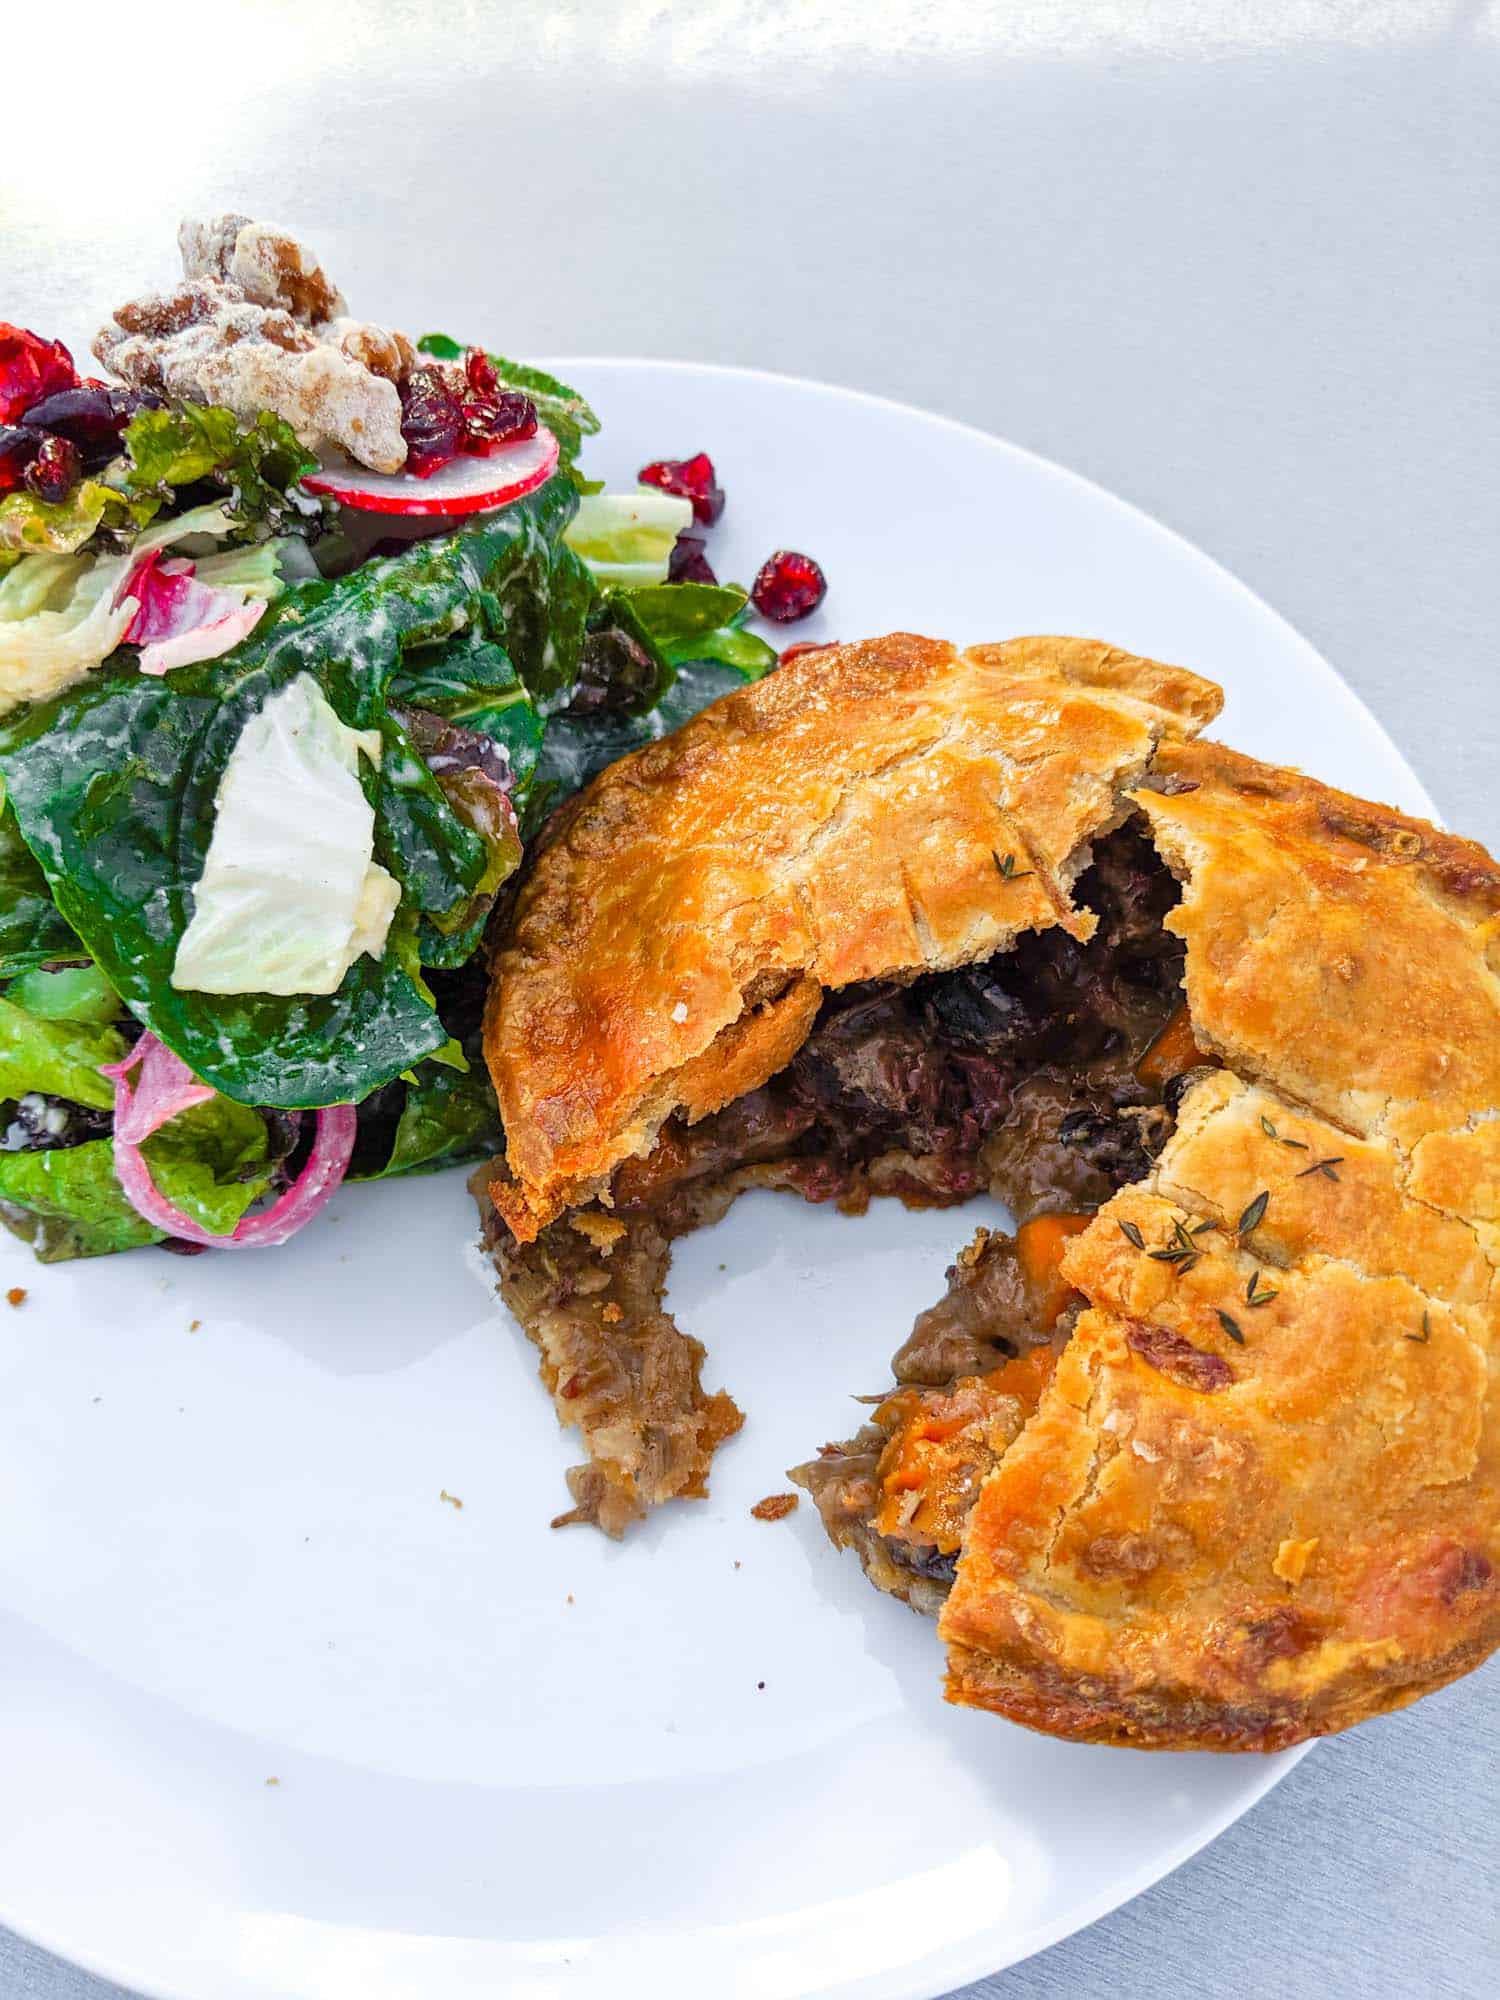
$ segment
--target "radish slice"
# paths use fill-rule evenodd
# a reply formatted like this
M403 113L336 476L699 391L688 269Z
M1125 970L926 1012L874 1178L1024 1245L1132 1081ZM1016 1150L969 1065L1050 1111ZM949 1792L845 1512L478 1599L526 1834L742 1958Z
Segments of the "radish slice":
M299 1178L267 1211L242 1219L230 1236L212 1233L159 1193L141 1148L144 1141L181 1112L216 1095L149 1031L120 1063L100 1067L115 1086L114 1147L115 1171L128 1200L144 1219L170 1236L206 1247L227 1248L276 1247L305 1225L324 1205L342 1181L352 1154L356 1131L355 1106L343 1105L318 1109L314 1145ZM139 1064L141 1074L133 1090L128 1076Z
M392 474L377 473L345 461L325 464L301 482L312 492L329 495L348 506L362 511L411 516L437 515L458 516L495 509L527 495L546 482L557 467L559 452L557 439L541 425L533 436L500 446L482 456L463 454L424 478L405 471Z

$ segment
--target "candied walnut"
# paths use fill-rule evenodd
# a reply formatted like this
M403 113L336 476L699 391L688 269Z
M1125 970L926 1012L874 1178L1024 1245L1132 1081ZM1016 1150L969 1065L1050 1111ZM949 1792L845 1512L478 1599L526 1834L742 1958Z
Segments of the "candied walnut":
M219 285L217 306L209 317L182 317L175 330L153 333L148 327L162 324L161 314L141 316L136 306L119 309L116 328L106 328L96 340L94 353L133 387L226 406L247 418L267 409L284 418L311 449L328 440L361 463L383 472L397 472L407 460L396 385L323 341L281 309L271 310L240 298L236 287ZM126 319L134 319L143 330L130 332Z
M341 316L323 330L323 337L329 339L351 360L392 382L400 382L408 375L415 363L415 349L405 333Z
M161 339L214 318L223 308L225 295L221 288L209 284L188 282L178 286L172 292L147 294L119 308L114 315L117 325L126 334Z
M312 253L287 233L245 217L224 214L205 223L186 219L179 229L178 239L186 277L213 277L237 286L243 295L256 304L284 309L306 324L315 327L342 315L346 304Z
M187 218L179 225L178 242L185 275L190 279L201 277L227 278L235 242L241 229L249 225L253 218L236 214L224 214L206 221Z
M344 317L344 302L311 254L285 234L239 216L224 215L207 222L184 222L178 236L187 278L173 292L149 295L122 305L94 343L95 355L134 388L225 405L247 419L267 409L284 418L311 449L328 441L362 464L390 474L408 462L397 383L412 365L413 349L405 335Z

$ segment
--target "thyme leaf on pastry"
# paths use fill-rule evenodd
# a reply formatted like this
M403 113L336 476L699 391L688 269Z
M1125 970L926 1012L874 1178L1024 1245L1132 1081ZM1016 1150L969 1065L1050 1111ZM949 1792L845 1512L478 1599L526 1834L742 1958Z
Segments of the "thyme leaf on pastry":
M1121 1221L1119 1225L1120 1231L1133 1246L1140 1250L1145 1250L1145 1241L1139 1228L1133 1221Z
M1421 1332L1417 1334L1407 1334L1403 1336L1406 1340L1419 1344L1426 1344L1430 1338L1430 1316L1428 1311L1424 1310L1421 1322Z
M1179 1275L1193 1268L1200 1259L1201 1253L1191 1247L1186 1248L1175 1245L1152 1251L1147 1254L1153 1260L1177 1266L1179 1270Z
M1260 1288L1261 1274L1257 1269L1252 1274L1246 1289L1246 1303L1252 1307L1262 1306L1272 1301L1279 1294L1275 1288Z
M1247 1206L1240 1215L1235 1232L1238 1237L1242 1238L1252 1233L1262 1223L1269 1201L1269 1190L1262 1190Z
M1224 1310L1216 1308L1216 1315L1225 1333L1237 1344L1245 1345L1245 1336L1237 1323L1231 1315Z
M1299 1150L1310 1150L1305 1142L1280 1136L1275 1124L1263 1113L1260 1117L1260 1124L1263 1131L1269 1138L1284 1146Z
M1332 1181L1338 1181L1340 1177L1335 1170L1338 1165L1342 1164L1344 1156L1332 1156L1315 1162L1298 1174L1298 1179L1316 1175L1321 1175Z
M1028 878L1035 871L1027 870L1018 870L1016 866L1016 858L1013 852L1009 852L1003 857L992 850L994 860L1002 880L1009 882Z

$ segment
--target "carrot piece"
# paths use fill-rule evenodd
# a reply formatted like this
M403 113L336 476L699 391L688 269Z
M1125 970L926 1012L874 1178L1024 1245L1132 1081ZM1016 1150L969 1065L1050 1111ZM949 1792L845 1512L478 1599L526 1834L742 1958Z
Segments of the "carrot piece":
M1074 1290L1062 1276L1059 1268L1066 1241L1086 1228L1093 1219L1092 1214L1039 1214L1022 1224L1016 1234L1016 1248L1021 1270L1037 1310L1038 1332L1051 1327L1066 1308Z
M1160 1089L1174 1077L1196 1066L1218 1066L1218 1059L1196 1045L1192 1021L1187 1005L1183 1003L1178 1006L1136 1064L1136 1076L1143 1084Z

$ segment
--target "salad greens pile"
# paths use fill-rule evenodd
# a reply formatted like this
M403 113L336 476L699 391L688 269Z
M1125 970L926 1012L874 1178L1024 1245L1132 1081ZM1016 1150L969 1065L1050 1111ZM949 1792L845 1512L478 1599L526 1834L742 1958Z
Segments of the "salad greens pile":
M746 593L731 586L665 582L672 545L692 509L666 494L604 495L578 472L578 453L599 422L578 393L541 372L491 356L503 382L524 390L560 443L559 471L526 498L410 537L379 535L361 558L338 507L299 488L309 460L284 423L191 404L139 410L124 431L122 457L57 508L20 491L0 502L0 1214L45 1260L101 1254L164 1238L126 1196L114 1171L115 1087L100 1069L123 1061L145 1031L213 1092L151 1132L142 1147L160 1195L204 1229L223 1236L297 1175L318 1106L357 1106L352 1179L425 1171L494 1151L502 1135L479 1047L485 927L528 839L551 809L617 755L674 728L719 694L773 666L776 652L746 629ZM168 592L203 583L251 626L226 652L154 668L120 609L125 582L142 598L153 576ZM427 353L459 355L459 344L429 335Z

